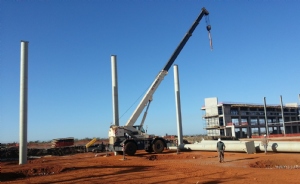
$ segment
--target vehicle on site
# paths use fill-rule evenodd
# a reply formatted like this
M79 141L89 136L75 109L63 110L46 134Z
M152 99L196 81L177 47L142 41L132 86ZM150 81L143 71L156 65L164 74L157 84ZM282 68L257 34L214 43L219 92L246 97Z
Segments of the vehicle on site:
M94 144L90 146L87 148L87 152L92 152L97 153L106 151L105 150L105 146L102 142L102 144Z
M201 12L176 49L164 67L159 73L156 77L154 81L149 88L133 113L125 125L121 126L111 125L109 131L109 150L119 153L124 153L131 156L135 154L137 150L144 150L147 152L152 153L150 152L161 153L167 146L167 142L163 137L159 137L154 135L147 134L143 127L144 122L154 93L164 78L168 73L168 71L185 45L202 18L204 16L208 17L209 13L204 7ZM142 118L140 125L134 125L141 113L146 106L146 109ZM211 26L208 24L206 28L209 32L209 38Z
M95 143L97 140L97 138L94 138L85 145L87 152L95 152L99 153L97 152L102 152L106 150L106 147L103 143L103 142L100 144L95 144Z

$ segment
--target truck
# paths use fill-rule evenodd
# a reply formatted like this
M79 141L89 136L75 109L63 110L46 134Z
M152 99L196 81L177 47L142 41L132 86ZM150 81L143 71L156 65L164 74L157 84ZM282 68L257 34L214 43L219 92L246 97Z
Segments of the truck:
M129 119L124 126L111 125L109 131L109 140L108 149L116 153L122 154L124 153L130 156L134 156L137 150L144 150L149 153L153 152L156 153L162 153L167 146L166 140L162 137L157 136L149 134L145 131L143 127L147 114L150 104L153 99L153 95L166 75L168 74L168 71L187 42L192 35L193 32L203 17L203 16L208 17L209 12L203 7L200 13L195 21L173 53L163 68L158 74ZM140 125L134 125L139 117L145 108L145 111L141 121ZM211 40L210 33L211 27L208 23L208 18L206 20L207 25L206 28L209 33L209 37Z

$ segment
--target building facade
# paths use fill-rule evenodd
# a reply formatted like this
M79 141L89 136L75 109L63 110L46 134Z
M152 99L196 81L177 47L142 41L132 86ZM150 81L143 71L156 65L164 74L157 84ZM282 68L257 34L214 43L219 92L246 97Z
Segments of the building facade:
M270 135L287 134L295 134L300 133L300 116L299 118L300 110L298 103L286 104L281 107L281 105L273 105L253 104L231 103L218 103L218 99L215 97L213 98L205 98L205 105L200 109L204 112L202 117L205 122L205 127L208 136L225 137L245 138L249 138L266 134Z

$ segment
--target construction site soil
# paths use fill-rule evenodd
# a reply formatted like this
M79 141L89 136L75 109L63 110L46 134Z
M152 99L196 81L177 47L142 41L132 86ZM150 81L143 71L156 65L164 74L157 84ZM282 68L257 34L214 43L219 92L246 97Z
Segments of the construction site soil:
M299 183L300 179L300 155L297 153L270 153L266 154L262 153L250 154L245 153L225 152L225 163L219 163L216 152L191 151L189 152L178 152L175 150L166 150L161 154L150 154L140 150L135 156L114 155L111 153L94 153L90 152L61 156L46 156L35 158L29 158L27 164L19 165L18 161L2 161L0 179L1 183L37 183L41 184L56 183L130 183L138 184L143 183L155 184L160 183L196 183L201 184L228 183L232 184L237 183Z

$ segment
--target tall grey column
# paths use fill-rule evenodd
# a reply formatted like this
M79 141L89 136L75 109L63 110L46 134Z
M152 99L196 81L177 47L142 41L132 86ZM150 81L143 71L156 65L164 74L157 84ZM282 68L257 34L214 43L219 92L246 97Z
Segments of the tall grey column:
M284 113L283 106L282 97L280 94L281 111L282 115L283 126L284 136L286 133L285 126Z
M21 41L20 65L20 101L19 124L20 128L19 135L19 165L28 163L27 162L27 119L28 108L27 110L28 104L28 43L30 42L25 41Z
M116 55L112 55L111 58L111 62L112 80L112 93L113 111L113 125L119 126L119 120L118 103L118 89L117 72L117 57Z
M183 144L183 140L182 121L181 110L180 93L179 76L178 69L178 65L174 65L174 82L175 92L176 110L177 122L178 140L178 145L181 147Z
M300 102L300 93L298 96ZM298 110L299 112L299 107L300 107L298 104ZM300 119L300 114L298 119L299 121Z
M268 124L267 116L266 103L266 97L264 97L264 106L265 118L265 122L266 126L265 124L266 128L266 134L268 137L269 133Z

